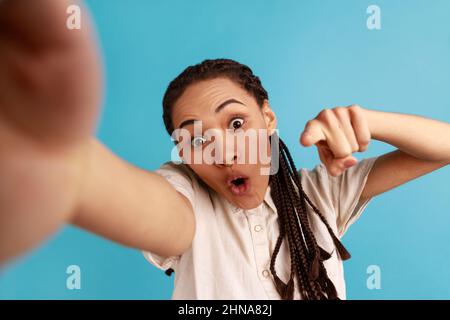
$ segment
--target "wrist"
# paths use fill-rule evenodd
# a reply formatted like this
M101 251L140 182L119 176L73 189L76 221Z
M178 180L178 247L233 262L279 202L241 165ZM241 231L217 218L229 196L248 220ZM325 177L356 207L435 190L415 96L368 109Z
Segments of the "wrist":
M382 112L374 110L363 108L363 112L365 116L369 129L371 135L371 139L380 140L381 140L381 125L383 122Z

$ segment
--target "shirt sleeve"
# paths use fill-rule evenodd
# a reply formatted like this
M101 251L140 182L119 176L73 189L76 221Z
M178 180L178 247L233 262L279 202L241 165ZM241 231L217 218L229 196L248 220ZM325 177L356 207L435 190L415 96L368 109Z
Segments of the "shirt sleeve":
M338 236L341 237L345 234L349 227L351 225L358 219L373 197L360 201L360 197L365 186L369 174L374 164L378 157L372 157L361 160L356 164L345 171L342 175L335 177L329 175L329 181L330 193L336 217ZM324 174L328 175L326 168L322 163L321 168Z
M176 164L172 162L167 162L159 166L161 167L153 172L157 173L163 177L180 193L188 199L194 209L195 209L195 195L193 185L193 178L191 174L189 174L189 169L182 164ZM181 256L174 256L164 257L148 251L143 251L143 254L146 260L161 270L166 270L171 269L175 270L177 262L178 262Z

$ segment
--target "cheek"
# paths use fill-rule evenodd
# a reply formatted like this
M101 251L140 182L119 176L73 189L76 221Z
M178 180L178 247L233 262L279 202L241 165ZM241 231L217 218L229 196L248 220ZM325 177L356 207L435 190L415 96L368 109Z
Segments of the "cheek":
M219 177L215 168L213 165L201 164L192 164L188 166L197 174L199 178L210 186L216 185L219 181Z
M252 135L252 139L246 138L245 144L242 145L246 147L241 149L240 152L244 152L246 156L246 159L257 159L257 164L262 165L267 165L270 160L269 158L271 154L270 131L264 127L260 128L253 128L250 130L254 130L254 134ZM255 162L251 161L250 164L255 164Z
M189 164L188 166L200 177L204 175L204 173L205 169L203 167L205 166L201 164Z

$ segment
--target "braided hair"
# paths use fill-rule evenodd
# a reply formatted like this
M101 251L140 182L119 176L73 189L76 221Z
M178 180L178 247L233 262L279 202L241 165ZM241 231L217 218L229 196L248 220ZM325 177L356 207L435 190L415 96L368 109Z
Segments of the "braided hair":
M300 175L295 166L289 151L283 141L277 136L279 143L279 169L276 174L269 176L269 184L271 188L271 195L278 212L278 220L280 232L270 261L270 271L274 279L276 288L282 299L292 300L294 295L294 278L296 278L299 291L303 299L307 300L338 299L336 288L328 276L323 262L332 256L318 245L310 224L307 211L308 204L326 227L342 260L350 259L350 255L334 233L324 216L308 197L302 187ZM252 70L247 66L230 59L216 59L214 60L207 60L187 68L169 84L163 99L163 119L167 132L171 135L174 130L172 122L172 109L177 99L181 96L188 86L196 82L221 77L225 77L233 81L253 96L261 108L265 100L268 100L268 94L263 87L259 78L253 74ZM275 266L277 256L284 240L288 242L291 263L289 280L286 284L278 277ZM170 275L173 270L167 270L166 274ZM270 138L272 143L276 131Z

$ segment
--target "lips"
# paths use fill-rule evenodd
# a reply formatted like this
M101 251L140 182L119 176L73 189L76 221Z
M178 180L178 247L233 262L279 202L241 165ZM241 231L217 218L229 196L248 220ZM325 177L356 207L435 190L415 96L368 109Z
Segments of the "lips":
M250 187L250 181L249 177L243 174L238 173L234 173L234 174L229 175L227 179L227 185L230 191L236 196L241 196L246 194Z

